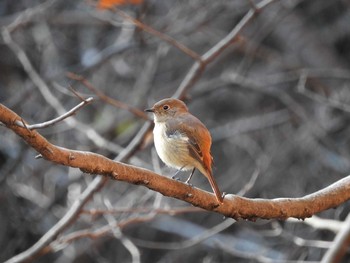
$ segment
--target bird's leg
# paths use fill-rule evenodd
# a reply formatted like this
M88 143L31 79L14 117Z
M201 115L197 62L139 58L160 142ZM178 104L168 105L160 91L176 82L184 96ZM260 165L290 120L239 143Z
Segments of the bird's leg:
M181 172L181 170L186 166L181 167L178 171L177 169L176 173L172 176L172 179L176 180L180 180L178 179L180 178L176 177L179 172Z
M194 167L190 175L186 181L185 182L186 184L191 185L190 183L189 183L195 171L195 169Z

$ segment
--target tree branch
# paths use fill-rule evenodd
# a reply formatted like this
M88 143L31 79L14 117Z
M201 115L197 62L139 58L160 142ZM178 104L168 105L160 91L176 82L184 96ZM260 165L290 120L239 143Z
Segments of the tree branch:
M243 219L254 220L258 218L267 219L285 219L291 217L302 219L310 217L314 214L337 206L350 199L350 176L346 177L323 189L309 195L299 198L257 199L250 199L230 194L226 196L222 205L218 205L214 195L210 193L187 185L183 183L157 174L148 170L134 166L111 160L101 155L89 152L77 151L55 146L49 142L35 130L29 130L14 124L22 119L19 116L1 104L0 105L0 121L4 123L7 127L20 136L33 148L37 151L47 160L59 164L71 167L78 168L86 173L93 174L97 174L109 177L115 180L123 181L138 185L142 185L150 189L161 193L164 195L188 202L195 206L211 211L219 213L227 217L231 217L235 219Z

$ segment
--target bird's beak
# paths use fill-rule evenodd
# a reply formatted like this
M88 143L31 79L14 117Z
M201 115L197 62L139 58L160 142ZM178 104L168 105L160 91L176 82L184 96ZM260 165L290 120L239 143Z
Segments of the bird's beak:
M152 108L147 109L143 110L146 112L150 112L154 113L154 109Z

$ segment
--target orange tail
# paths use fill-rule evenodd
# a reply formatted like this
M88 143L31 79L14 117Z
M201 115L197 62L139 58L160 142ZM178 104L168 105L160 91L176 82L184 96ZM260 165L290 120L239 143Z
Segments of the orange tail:
M202 168L204 168L205 172L201 171L207 178L214 192L219 203L223 203L223 198L218 186L213 176L211 166L212 168L212 157L210 153L210 151L207 151L205 155L204 153L203 159ZM210 149L210 145L209 143L209 147Z
M219 203L223 203L223 198L218 186L212 174L212 171L211 170L207 170L207 172L206 176L209 181L210 184L214 192Z

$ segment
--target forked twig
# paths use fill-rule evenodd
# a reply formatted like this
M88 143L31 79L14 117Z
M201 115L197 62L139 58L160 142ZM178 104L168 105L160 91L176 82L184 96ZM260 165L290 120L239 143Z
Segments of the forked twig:
M17 121L15 122L18 126L31 130L35 129L39 129L46 128L55 124L75 114L79 109L92 102L94 98L90 97L89 97L73 108L67 112L60 116L52 120L41 123L29 125L21 121Z

